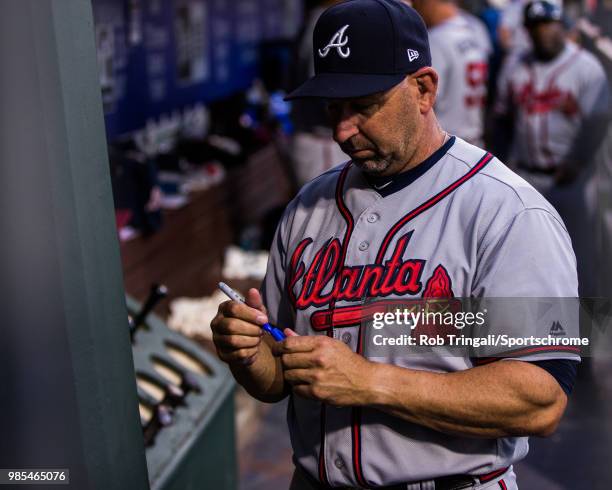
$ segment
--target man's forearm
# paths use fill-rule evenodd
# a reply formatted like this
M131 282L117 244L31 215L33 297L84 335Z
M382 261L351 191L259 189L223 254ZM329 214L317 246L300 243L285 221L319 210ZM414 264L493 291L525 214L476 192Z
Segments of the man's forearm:
M230 369L236 380L250 395L259 400L268 403L274 403L283 399L288 393L284 382L280 360L272 355L268 342L267 336L264 336L258 353L253 363L247 366L236 364L230 364Z
M521 361L503 361L463 371L451 373L436 373L406 369L385 364L373 363L371 374L368 378L370 398L365 404L372 406L398 417L443 432L468 436L493 438L506 436L547 435L553 432L565 408L567 398L552 376L539 367Z

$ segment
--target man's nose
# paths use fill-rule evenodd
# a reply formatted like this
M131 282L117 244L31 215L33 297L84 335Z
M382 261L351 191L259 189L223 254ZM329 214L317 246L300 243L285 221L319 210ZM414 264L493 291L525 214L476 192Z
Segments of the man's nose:
M348 140L359 132L358 123L358 115L348 107L344 105L339 112L338 116L334 122L334 140L339 144L341 144Z

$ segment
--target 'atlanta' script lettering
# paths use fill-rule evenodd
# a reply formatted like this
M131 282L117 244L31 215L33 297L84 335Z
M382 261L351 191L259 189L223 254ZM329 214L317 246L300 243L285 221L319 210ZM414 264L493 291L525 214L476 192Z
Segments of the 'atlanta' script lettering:
M372 264L357 266L341 266L342 243L336 238L328 240L315 254L309 266L301 259L313 240L308 237L299 243L291 257L289 290L296 309L304 309L311 306L327 305L330 301L359 300L363 298L382 297L393 295L417 295L422 289L421 277L426 261L415 259L404 260L403 257L412 234L412 231L399 238L390 259L380 264ZM442 266L438 266L427 284L427 291L431 290L431 296L442 296L451 297L450 279ZM295 290L300 281L302 281L300 291Z

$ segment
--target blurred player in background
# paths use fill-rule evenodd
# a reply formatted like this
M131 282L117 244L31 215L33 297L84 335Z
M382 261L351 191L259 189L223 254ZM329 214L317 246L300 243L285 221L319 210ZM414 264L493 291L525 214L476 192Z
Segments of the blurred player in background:
M412 5L420 13L428 27L433 66L440 76L435 107L439 122L449 133L454 134L475 145L482 147L484 138L484 109L487 98L488 60L492 52L492 46L485 26L478 18L459 8L453 0L413 0Z
M564 220L572 239L577 257L582 296L594 294L592 281L594 276L589 259L594 255L591 248L593 234L591 222L594 212L594 203L587 205L587 185L592 173L593 156L603 139L608 102L608 84L602 65L593 55L567 40L560 6L548 1L534 1L527 4L524 10L524 24L534 47L517 59L510 69L506 66L500 75L496 105L498 143L494 151L503 158L508 154L506 160L516 166L519 173L543 194L556 208ZM511 140L510 148L503 147Z

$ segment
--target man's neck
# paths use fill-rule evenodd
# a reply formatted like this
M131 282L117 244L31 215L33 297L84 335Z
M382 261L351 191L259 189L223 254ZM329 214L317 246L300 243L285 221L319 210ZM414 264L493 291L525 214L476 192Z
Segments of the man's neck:
M413 155L412 156L398 173L401 173L413 169L423 162L442 146L446 142L447 133L442 130L435 119L434 119L426 129L420 139L422 143L418 145Z

